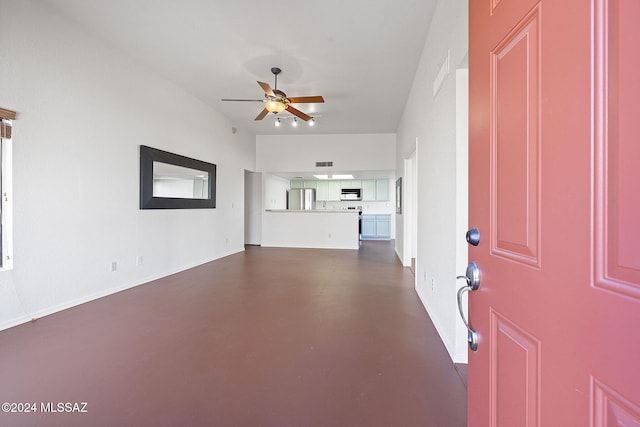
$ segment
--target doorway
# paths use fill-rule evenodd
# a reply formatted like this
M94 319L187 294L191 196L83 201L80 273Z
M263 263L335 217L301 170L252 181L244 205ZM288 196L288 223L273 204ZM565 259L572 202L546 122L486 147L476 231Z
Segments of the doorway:
M262 190L262 174L245 170L244 179L244 206L245 210L244 215L244 245L261 245L261 222Z

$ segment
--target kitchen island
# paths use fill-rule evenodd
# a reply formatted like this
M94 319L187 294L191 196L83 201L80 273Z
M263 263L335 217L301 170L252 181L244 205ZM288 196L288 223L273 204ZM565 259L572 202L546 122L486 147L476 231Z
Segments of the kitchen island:
M358 211L354 210L266 210L263 215L262 228L262 247L330 248L335 249L359 249L359 242Z

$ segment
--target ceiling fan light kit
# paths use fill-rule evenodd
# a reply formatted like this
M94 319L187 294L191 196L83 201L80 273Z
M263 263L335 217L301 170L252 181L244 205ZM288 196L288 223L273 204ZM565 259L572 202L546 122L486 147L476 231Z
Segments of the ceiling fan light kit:
M274 100L270 100L265 103L265 109L266 109L270 112L275 114L280 113L286 109L286 105L282 102Z
M268 113L279 114L285 111L285 110L295 116L292 125L297 127L297 117L307 122L313 127L314 121L313 117L293 107L291 103L325 103L322 96L289 97L282 91L277 89L277 77L282 71L279 67L274 67L270 70L274 74L275 82L273 90L268 83L257 81L258 85L261 87L265 94L264 100L230 99L222 99L222 101L255 101L264 103L264 109L256 116L255 120L262 120ZM279 120L275 122L275 126L280 126Z
M285 116L279 116L274 119L274 126L279 128L282 124L284 120L292 119L291 127L297 127L298 125L297 117ZM315 126L316 121L317 117L313 117L305 123L309 124L307 125L311 127ZM322 116L317 116L320 117Z

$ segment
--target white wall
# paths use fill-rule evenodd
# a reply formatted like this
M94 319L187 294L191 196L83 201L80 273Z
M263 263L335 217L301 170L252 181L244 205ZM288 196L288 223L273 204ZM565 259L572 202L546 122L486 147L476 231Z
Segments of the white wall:
M309 172L328 173L337 172L380 171L396 171L396 134L330 134L328 135L257 135L256 140L256 164L257 170L270 173ZM363 206L364 213L392 213L391 237L395 239L395 180L389 180L390 202L326 202L329 208L340 208L344 206ZM271 188L265 187L265 209L280 209L270 198ZM335 166L317 168L314 164L318 161L333 161ZM286 191L281 195L286 198Z
M263 207L263 197L262 174L249 171L245 171L245 244L254 245L261 245L262 224L261 224Z
M0 82L1 106L19 112L14 125L14 197L15 237L14 270L0 273L0 329L214 259L244 250L243 194L244 169L255 170L255 136L241 130L233 135L228 120L199 101L166 81L153 75L38 2L0 0ZM139 147L140 143L217 164L217 208L189 210L139 210ZM143 256L143 265L135 266L138 256ZM111 272L112 262L117 262L117 271Z
M343 134L339 135L257 135L256 143L257 170L264 172L308 172L331 173L331 171L362 171L395 170L396 142L396 134ZM333 168L316 168L315 161L333 161Z
M358 224L358 213L353 211L335 211L331 212L310 210L302 211L295 211L285 210L283 211L267 211L263 213L263 223L262 246L267 247L318 248L337 249L346 249L359 250Z
M456 281L456 275L464 273L464 267L457 266L457 256L460 252L460 245L467 245L459 231L457 184L461 178L460 164L457 160L458 151L456 129L456 68L466 65L468 26L467 13L468 9L466 0L438 1L412 88L397 134L397 175L403 177L404 161L416 147L418 139L417 156L418 183L417 230L418 240L416 266L416 289L441 336L454 362L465 362L467 357L465 342L466 334L461 333L460 322L456 304L456 290L465 283ZM443 62L449 55L450 61L449 72L437 94L433 96L433 83ZM398 233L404 233L402 224L398 224Z
M287 199L287 190L290 189L290 180L268 173L262 173L263 181L263 209L286 209Z

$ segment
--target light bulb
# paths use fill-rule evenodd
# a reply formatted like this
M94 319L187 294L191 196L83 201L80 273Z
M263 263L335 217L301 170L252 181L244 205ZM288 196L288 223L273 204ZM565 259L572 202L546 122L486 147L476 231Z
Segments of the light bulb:
M314 126L315 124L315 119L313 118L311 118L308 123L309 123L309 126Z
M274 123L276 127L280 127L281 123L280 118L278 118L274 121L276 122Z
M298 123L296 118L295 117L292 123L292 126L295 127L297 127Z
M265 109L266 109L270 112L275 113L279 113L285 110L286 108L286 104L282 102L275 100L270 100L265 103Z

